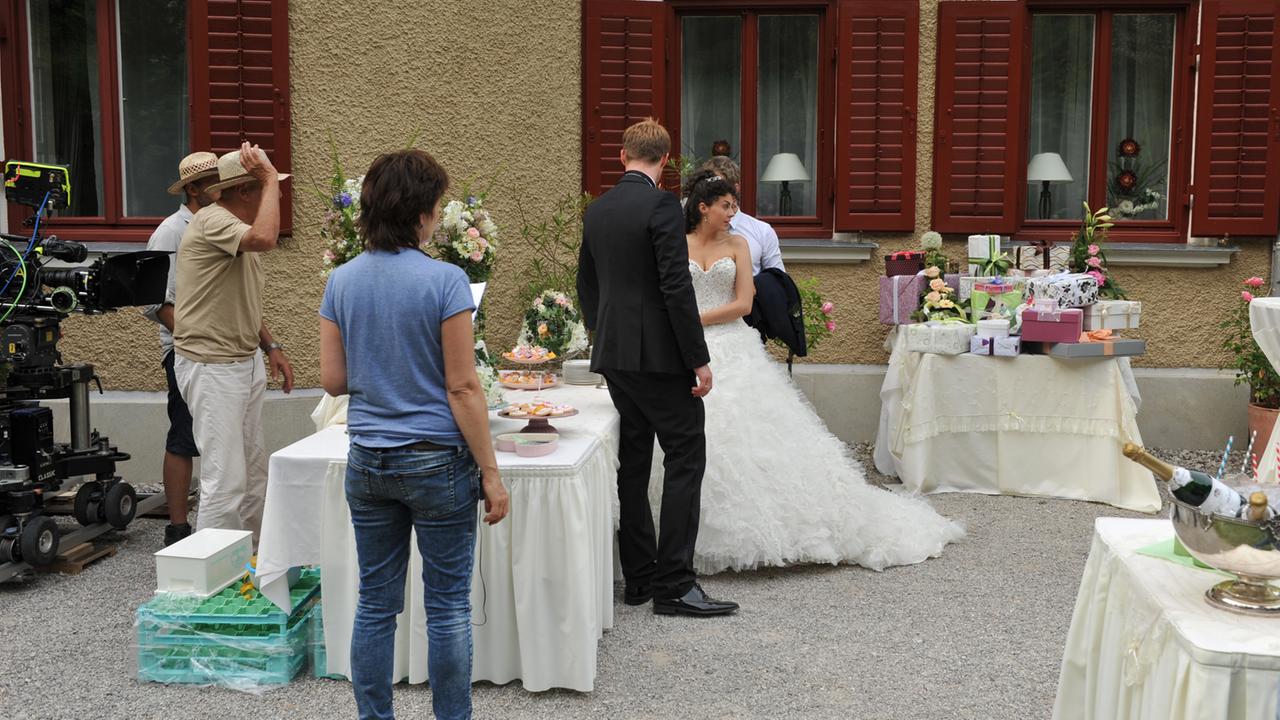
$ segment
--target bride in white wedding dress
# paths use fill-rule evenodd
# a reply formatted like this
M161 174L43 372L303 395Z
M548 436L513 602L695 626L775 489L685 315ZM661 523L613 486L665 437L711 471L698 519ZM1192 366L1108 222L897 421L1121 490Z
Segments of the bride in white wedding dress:
M963 536L962 526L937 514L925 500L869 486L858 463L847 456L844 444L832 434L781 365L767 353L757 332L740 320L750 310L754 287L746 240L729 234L729 220L737 209L733 186L706 170L692 177L687 190L686 212L691 274L711 360L713 386L705 401L707 464L701 491L701 514L694 563L699 574L806 563L851 563L875 570L920 562L940 554L946 544ZM650 494L656 508L660 499L662 464L656 456Z

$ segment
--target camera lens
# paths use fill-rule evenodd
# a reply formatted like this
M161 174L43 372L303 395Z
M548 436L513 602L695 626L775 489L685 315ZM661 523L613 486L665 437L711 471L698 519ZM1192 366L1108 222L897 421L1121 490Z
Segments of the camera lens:
M70 287L62 286L54 289L49 296L51 306L60 313L70 313L75 310L78 304L78 299L76 294Z

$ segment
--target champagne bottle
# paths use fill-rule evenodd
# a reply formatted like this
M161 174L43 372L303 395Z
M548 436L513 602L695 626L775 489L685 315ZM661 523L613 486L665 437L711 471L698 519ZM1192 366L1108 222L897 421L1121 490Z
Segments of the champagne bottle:
M1276 513L1273 509L1269 507L1268 497L1264 492L1258 491L1251 493L1248 499L1248 505L1243 508L1240 517L1253 522L1262 523L1272 518Z
M1171 492L1180 502L1199 508L1202 512L1235 517L1249 504L1240 493L1203 472L1170 465L1149 454L1142 447L1126 442L1121 450L1125 456L1152 471L1156 477L1169 483Z

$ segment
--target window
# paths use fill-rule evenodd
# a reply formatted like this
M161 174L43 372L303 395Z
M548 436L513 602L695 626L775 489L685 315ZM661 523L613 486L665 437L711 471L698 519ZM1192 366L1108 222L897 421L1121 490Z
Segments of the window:
M1170 171L1177 163L1173 141L1175 71L1178 17L1171 12L1123 13L1105 11L1094 14L1038 14L1032 15L1030 93L1026 218L1030 229L1036 221L1078 221L1083 201L1095 208L1108 206L1118 226L1172 227L1170 208Z
M738 162L742 170L742 207L746 212L764 217L777 226L830 227L828 206L818 198L829 198L828 157L820 153L820 132L826 132L829 121L820 98L826 74L820 61L825 43L823 27L826 8L763 7L715 15L716 4L697 6L676 6L680 53L678 77L673 79L678 87L679 123L672 123L682 161L699 164L714 154L726 154Z
M5 157L70 166L72 183L70 208L55 212L46 226L65 239L145 241L161 218L174 211L179 200L165 191L176 176L178 161L194 148L223 152L237 148L242 137L260 143L283 171L288 169L287 44L286 3L259 0L0 0L0 71L3 82ZM16 228L31 210L10 206L10 226ZM289 219L287 195L284 219Z

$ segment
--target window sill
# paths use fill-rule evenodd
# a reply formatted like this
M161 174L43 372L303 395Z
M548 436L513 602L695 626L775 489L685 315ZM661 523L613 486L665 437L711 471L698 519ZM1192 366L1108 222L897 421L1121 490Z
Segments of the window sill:
M1106 245L1106 257L1109 265L1120 266L1174 267L1187 268L1214 268L1229 264L1240 248L1235 246L1198 246L1185 243L1148 243L1114 242ZM1026 243L1014 241L1011 246L1026 246Z
M855 264L870 260L880 245L872 242L847 241L836 239L783 239L780 243L783 263Z

